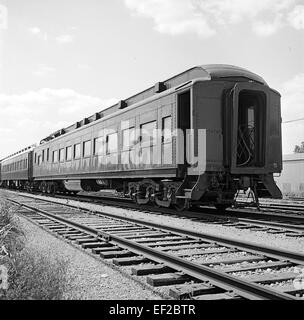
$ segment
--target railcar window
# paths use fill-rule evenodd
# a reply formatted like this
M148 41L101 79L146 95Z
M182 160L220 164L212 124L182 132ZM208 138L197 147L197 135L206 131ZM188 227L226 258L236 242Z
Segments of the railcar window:
M57 151L53 151L53 158L52 159L53 163L57 163L58 161L58 151L56 150Z
M41 160L42 158L40 154L38 157L38 166L41 165Z
M102 155L103 153L103 139L104 141L103 137L99 137L94 139L94 155Z
M72 147L70 146L68 147L66 147L66 161L71 161L72 159Z
M47 152L47 163L49 160L49 151L50 151L48 147Z
M59 162L64 162L64 148L61 148L59 151Z
M87 141L83 142L83 157L90 157L91 155L91 141Z
M34 161L36 165L37 162L37 153L35 153L35 158Z
M80 144L75 144L74 147L74 159L80 159L81 151Z
M163 118L163 143L171 143L172 139L171 121L172 116L168 116L170 117Z
M151 122L141 125L141 142L142 146L152 146L156 144L156 131L157 125L156 121L152 121L154 122Z
M106 152L107 154L116 153L118 149L118 138L117 133L114 133L107 136L107 150Z
M42 153L42 162L44 162L45 158L45 150L43 150Z
M170 115L169 117L163 118L162 121L162 127L163 131L162 136L162 158L163 164L172 164L173 159L172 154L173 156L172 147L172 118Z
M147 123L140 126L141 132L140 131L141 143L141 155L144 166L145 165L157 164L158 162L157 146L156 144L157 138L157 134L156 130L157 128L157 124L156 120L151 122Z
M123 131L122 136L122 149L125 150L129 150L134 146L135 142L135 128L133 127L128 129L127 129Z

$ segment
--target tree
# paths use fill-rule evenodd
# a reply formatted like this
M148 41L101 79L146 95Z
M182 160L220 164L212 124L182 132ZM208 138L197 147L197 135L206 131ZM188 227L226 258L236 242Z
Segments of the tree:
M301 146L296 145L294 149L294 153L304 153L304 140L302 143L301 141Z

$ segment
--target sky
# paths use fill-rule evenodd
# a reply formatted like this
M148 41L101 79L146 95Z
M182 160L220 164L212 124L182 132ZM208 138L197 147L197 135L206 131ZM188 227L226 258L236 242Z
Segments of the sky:
M284 122L304 118L304 0L76 0L0 0L0 159L31 144L36 143L49 134L147 88L155 83L166 79L196 65L220 63L244 67L262 76L270 86L282 94L282 116ZM304 120L282 123L283 135L283 153L292 153L295 145L304 141Z

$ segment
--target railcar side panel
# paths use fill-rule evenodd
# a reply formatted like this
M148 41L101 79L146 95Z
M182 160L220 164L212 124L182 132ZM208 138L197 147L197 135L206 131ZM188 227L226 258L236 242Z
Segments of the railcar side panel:
M31 179L31 168L32 164L31 161L31 152L26 152L19 155L13 156L7 159L4 159L1 163L2 168L1 169L2 173L1 174L1 178L2 182L4 182L8 185L12 185L19 188L19 184L24 184Z
M131 109L103 120L103 119L43 144L37 147L34 151L33 177L38 180L54 179L79 178L84 177L97 179L109 177L113 178L134 177L148 177L159 176L168 177L170 176L175 177L177 168L175 155L176 147L176 139L174 136L168 143L162 143L160 137L155 136L153 142L144 144L140 140L141 130L153 122L153 128L157 129L161 129L166 118L166 124L171 131L176 128L176 94L171 94ZM123 140L124 130L134 128L134 137L132 137L136 145L135 148L125 148ZM117 145L113 152L108 152L107 140L111 134L116 135L115 141ZM101 140L102 150L99 155L94 148L96 145L96 138ZM67 161L66 155L68 147L72 148L72 158ZM147 159L147 163L140 163L137 158L139 154ZM75 157L75 145L79 145L81 155ZM86 141L90 146L90 150L87 156L84 155ZM126 157L132 158L133 162L125 164ZM49 160L44 156L42 161L42 154L49 154ZM64 160L60 156L61 149L64 155ZM41 163L36 159L41 158Z

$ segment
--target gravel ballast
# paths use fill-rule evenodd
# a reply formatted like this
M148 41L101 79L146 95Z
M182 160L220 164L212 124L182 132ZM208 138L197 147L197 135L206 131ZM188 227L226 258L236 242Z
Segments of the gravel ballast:
M239 229L232 226L227 226L215 224L214 225L206 223L202 221L191 221L190 219L173 216L156 214L145 212L134 211L126 208L117 208L106 205L86 203L73 200L60 199L56 198L51 200L58 203L67 204L102 213L103 212L114 214L118 217L125 217L162 224L166 226L171 226L178 227L215 236L220 236L230 238L241 241L247 240L246 241L260 245L265 246L292 251L299 253L304 254L304 237L288 237L283 234L273 234L262 231L253 231L249 229ZM49 200L49 198L42 196L34 196L38 198Z
M115 270L98 260L70 245L62 240L57 238L24 218L20 217L19 220L21 228L24 230L26 238L26 246L30 249L36 250L43 253L48 256L51 260L61 258L68 262L68 276L69 282L68 291L64 295L64 299L83 300L151 300L162 299L160 296L154 293L129 277L116 270Z

